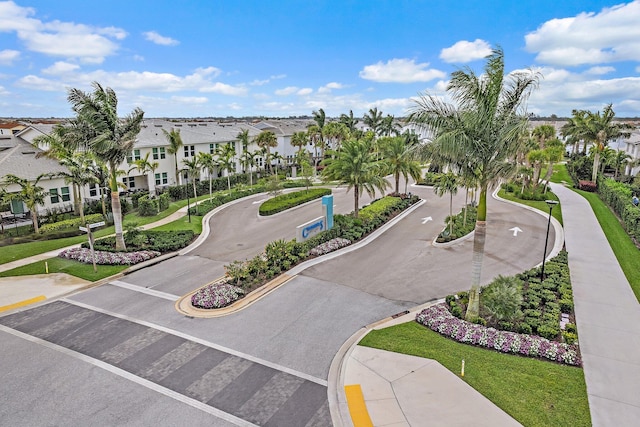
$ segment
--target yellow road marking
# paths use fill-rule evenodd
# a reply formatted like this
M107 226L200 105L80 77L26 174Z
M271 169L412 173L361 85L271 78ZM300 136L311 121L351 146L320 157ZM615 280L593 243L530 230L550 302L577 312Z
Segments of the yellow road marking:
M355 385L348 385L344 386L348 407L354 427L374 427L366 407L360 384Z
M40 296L8 305L2 306L0 308L0 312L1 312L21 307L42 301L46 299L45 295L40 295Z

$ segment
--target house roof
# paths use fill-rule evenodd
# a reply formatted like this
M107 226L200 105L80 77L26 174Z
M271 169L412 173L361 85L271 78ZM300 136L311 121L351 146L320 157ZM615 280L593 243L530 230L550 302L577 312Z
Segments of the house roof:
M0 176L5 176L9 174L15 175L23 179L34 180L43 172L52 173L66 172L67 170L56 161L45 157L36 158L36 154L43 151L18 137L13 136L8 139L3 139L0 145Z

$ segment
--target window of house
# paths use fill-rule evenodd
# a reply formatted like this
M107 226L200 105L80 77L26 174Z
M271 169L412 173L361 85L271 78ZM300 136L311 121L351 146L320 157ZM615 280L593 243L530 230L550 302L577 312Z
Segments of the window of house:
M129 164L133 163L133 162L141 159L140 152L140 150L139 149L135 149L128 157L127 155L127 161Z
M184 148L184 157L194 157L195 155L195 145L186 145L182 148Z
M126 187L131 188L135 188L135 178L133 177L124 177L122 180L122 181Z
M210 154L215 154L218 148L218 144L216 143L211 143L210 146Z
M66 202L70 201L70 198L69 187L62 187L61 190L62 201L65 202Z
M89 193L90 197L97 197L99 192L98 193L98 189L99 189L97 184L91 184L89 188Z
M50 189L49 191L50 199L52 204L58 203L60 201L59 199L58 190L56 189Z
M165 159L166 157L165 147L156 147L152 149L152 151L153 159L156 160L161 159Z
M164 173L156 173L155 176L155 184L156 186L169 184L168 183L168 176L166 172L162 172Z

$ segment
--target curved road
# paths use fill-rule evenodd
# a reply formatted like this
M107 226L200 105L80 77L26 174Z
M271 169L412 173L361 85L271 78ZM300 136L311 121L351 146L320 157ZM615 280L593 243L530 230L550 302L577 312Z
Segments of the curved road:
M174 424L180 420L191 425L288 425L325 426L330 424L326 389L329 366L338 349L357 329L420 303L469 287L471 240L445 248L430 245L448 215L449 197L437 198L431 188L411 188L428 201L376 239L354 251L306 269L294 279L239 313L216 319L195 319L183 316L174 309L175 298L224 274L223 265L233 260L253 257L271 240L294 238L296 226L321 215L320 201L268 218L257 218L258 196L229 205L210 219L212 233L204 244L188 253L134 273L116 281L13 315L0 317L0 338L7 346L0 355L6 393L1 418L11 425L58 424L110 424L147 425L154 420ZM490 200L488 234L483 271L484 283L497 274L512 274L529 268L541 262L546 224L545 217L511 205ZM354 197L340 188L334 192L336 212L350 212ZM454 211L458 211L464 202L462 195L454 198ZM516 226L523 230L516 237L509 229Z

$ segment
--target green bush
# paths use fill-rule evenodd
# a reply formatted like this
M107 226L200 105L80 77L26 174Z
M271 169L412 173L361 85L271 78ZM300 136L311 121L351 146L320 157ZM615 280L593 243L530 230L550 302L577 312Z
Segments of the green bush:
M165 231L158 231L150 230L144 231L131 229L124 235L127 242L127 251L132 252L144 249L158 251L162 253L177 251L187 246L193 239L196 236L192 230ZM97 250L115 252L115 236L109 236L95 241L94 248ZM88 243L84 242L81 247L89 248Z
M477 208L471 205L467 205L466 220L465 222L465 210L464 208L457 214L452 217L447 217L445 221L445 227L441 233L437 237L436 242L441 243L452 241L465 236L474 230L477 216ZM453 222L452 232L450 233L449 221L452 220Z
M541 325L540 325L537 330L538 335L544 338L546 338L550 340L555 340L558 336L560 332L559 328L560 327L546 323Z
M577 334L572 332L564 331L563 330L562 335L564 340L567 344L571 345L576 343L578 339Z
M564 298L559 300L560 309L562 313L566 313L569 314L573 312L574 305L572 299L564 299Z
M504 276L500 275L488 285L484 287L480 296L480 302L483 308L488 311L492 320L497 323L503 322L508 324L523 317L520 308L523 301L520 282L515 276Z
M311 188L308 190L303 190L279 195L268 200L261 204L259 208L259 215L268 216L288 209L322 197L331 194L331 189L323 188Z
M44 225L39 228L40 233L46 233L54 231L59 231L68 229L73 228L77 228L82 225L80 217L77 217L54 223ZM104 220L102 214L91 214L84 217L87 224L99 222Z

